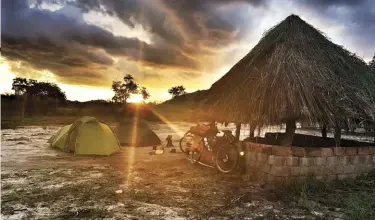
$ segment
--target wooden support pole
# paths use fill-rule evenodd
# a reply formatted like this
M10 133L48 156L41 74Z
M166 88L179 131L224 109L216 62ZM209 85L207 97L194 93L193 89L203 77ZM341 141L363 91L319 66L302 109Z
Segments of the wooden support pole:
M291 146L293 142L295 132L296 128L296 121L294 120L288 120L286 123L286 128L285 135L282 141L281 140L281 145L284 146Z
M249 136L250 138L254 138L255 134L255 126L251 125L250 126L250 132Z
M335 142L336 147L340 147L341 137L341 127L339 122L336 122L335 127L335 132L334 136Z
M327 138L327 126L324 124L322 128L322 138L325 139Z
M237 123L236 126L235 137L237 141L238 141L240 137L241 123Z

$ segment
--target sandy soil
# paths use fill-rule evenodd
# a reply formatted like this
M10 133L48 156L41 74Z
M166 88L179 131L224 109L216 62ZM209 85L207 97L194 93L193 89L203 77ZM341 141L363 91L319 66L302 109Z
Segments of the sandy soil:
M46 142L50 135L57 131L59 127L40 127L36 126L2 131L1 170L1 219L182 219L330 219L335 217L324 207L318 206L313 210L306 210L297 208L292 204L281 200L279 195L270 189L263 188L257 184L242 180L240 173L225 175L219 173L215 170L204 166L190 164L185 155L181 153L174 154L167 152L162 155L150 155L151 148L137 148L123 147L121 151L110 156L103 157L95 156L73 156L50 148Z

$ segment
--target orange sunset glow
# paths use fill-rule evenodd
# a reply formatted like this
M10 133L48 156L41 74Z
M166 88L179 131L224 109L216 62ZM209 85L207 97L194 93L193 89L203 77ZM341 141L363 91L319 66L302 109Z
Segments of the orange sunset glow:
M112 99L111 83L116 80L120 80L127 74L131 74L137 83L147 88L151 95L149 101L163 101L171 98L168 89L176 85L184 85L188 93L201 89L207 89L222 76L252 48L261 37L263 32L272 27L289 14L296 13L330 36L334 42L345 45L366 61L371 60L375 44L365 44L372 38L364 32L365 23L354 26L346 22L347 16L339 9L332 11L330 22L326 22L325 16L316 16L321 13L320 5L315 6L291 0L286 4L278 4L273 1L235 1L229 4L210 0L191 3L187 1L154 1L150 3L146 1L100 1L100 8L78 1L32 1L22 0L2 13L2 55L0 61L0 93L12 93L11 84L15 76L57 83L66 94L67 99L82 101L101 99L108 100ZM358 35L345 34L355 28L358 28ZM133 97L128 101L139 102L140 98ZM5 7L14 1L3 1ZM126 4L124 11L120 12L121 4ZM16 20L11 16L24 14ZM33 22L37 18L41 20Z

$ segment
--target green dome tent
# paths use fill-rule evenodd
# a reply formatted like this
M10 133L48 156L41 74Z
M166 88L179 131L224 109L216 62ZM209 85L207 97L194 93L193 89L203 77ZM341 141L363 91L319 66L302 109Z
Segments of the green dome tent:
M73 152L74 154L91 155L109 155L119 150L120 146L117 138L110 127L107 125L98 121L93 117L84 116L75 121L73 124L65 126L59 130L56 134L51 137L48 141L52 146L60 149L66 152Z
M118 138L121 145L126 145L140 147L156 145L161 145L161 140L155 133L148 125L147 123L142 120L137 119L133 118L134 119L124 119L119 122L114 130Z

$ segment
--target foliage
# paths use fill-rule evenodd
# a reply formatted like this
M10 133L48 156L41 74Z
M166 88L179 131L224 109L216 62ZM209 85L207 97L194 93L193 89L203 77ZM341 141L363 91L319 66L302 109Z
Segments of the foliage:
M13 79L12 88L15 92L16 95L21 95L25 94L29 96L33 96L46 97L55 98L59 100L66 100L66 96L65 94L56 84L47 82L38 82L37 80L22 78L16 77L18 78Z
M325 182L311 178L303 179L298 179L287 186L286 191L281 192L285 196L287 200L297 202L297 205L312 211L317 205L324 205L330 207L334 207L341 208L348 218L349 219L375 219L375 195L373 188L375 185L375 172L371 172L365 177L359 177L355 180L343 181L335 180L337 181Z
M143 100L147 100L150 96L150 94L147 89L148 88L143 87L140 89L140 93L142 96Z
M168 94L169 93L174 97L186 94L186 93L185 89L186 90L184 86L180 85L181 86L175 86L168 90Z
M135 82L133 76L132 76L128 74L124 77L124 84L120 81L113 81L112 85L112 89L115 93L114 97L112 99L113 102L120 103L126 103L127 99L129 98L131 94L141 94L143 99L143 100L147 100L150 96L150 94L147 89L147 88L141 86Z
M375 54L373 58L369 63L369 67L374 71L375 71Z
M120 81L113 81L112 85L112 89L115 93L114 97L111 99L115 102L121 103L125 103L130 96L130 94L134 94L138 92L138 85L134 82L134 78L131 75L127 74L124 78L124 83L123 83Z

